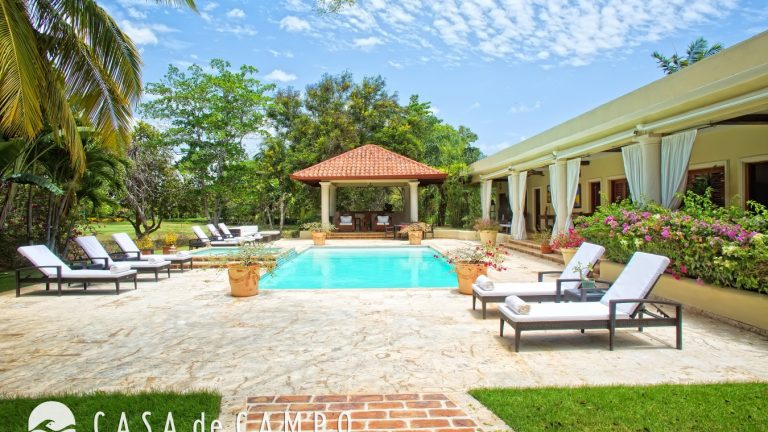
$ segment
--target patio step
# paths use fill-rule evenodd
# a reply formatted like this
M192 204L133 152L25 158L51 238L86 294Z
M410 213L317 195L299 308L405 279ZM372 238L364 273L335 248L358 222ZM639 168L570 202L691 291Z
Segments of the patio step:
M545 254L541 253L539 243L528 240L509 240L499 246L510 250L527 254L560 264L564 263L561 254L556 252L551 254Z
M330 232L328 235L328 239L378 239L391 238L391 234L389 237L385 232Z

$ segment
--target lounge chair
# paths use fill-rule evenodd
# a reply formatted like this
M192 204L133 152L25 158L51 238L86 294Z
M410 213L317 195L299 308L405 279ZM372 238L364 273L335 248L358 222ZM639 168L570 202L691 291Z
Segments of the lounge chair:
M354 216L348 213L338 214L337 212L336 219L336 227L338 231L343 232L355 232L355 227Z
M121 250L124 255L126 260L144 260L148 261L150 256L142 255L138 247L127 233L117 233L112 234L112 238ZM173 264L179 265L180 270L183 274L185 264L188 263L190 270L193 268L193 257L187 253L180 253L175 255L171 254L165 255L156 254L151 256L153 258L169 261Z
M95 236L83 236L75 238L75 241L93 263L102 265L104 269L110 269L116 264L112 257L101 244ZM165 270L170 278L170 268L171 262L166 260L159 259L152 261L121 261L132 269L141 272L154 273L155 277L155 281L159 281L159 272Z
M58 295L61 296L63 283L83 283L84 290L87 290L89 284L100 282L110 282L115 283L116 294L120 294L120 281L134 281L134 289L137 289L136 280L137 271L128 269L104 270L73 270L44 245L21 246L16 250L34 265L27 267L19 268L15 270L16 292L16 297L20 296L22 283L45 283L46 291L50 290L50 283L57 283ZM21 272L34 269L42 273L42 277L22 277Z
M257 233L250 235L246 235L234 236L228 228L226 224L222 222L223 223L218 223L219 232L221 236L224 240L229 239L239 239L248 242L252 242L261 239L261 235Z
M202 230L200 226L192 226L193 231L197 237L196 242L194 239L190 241L190 247L211 246L240 246L242 243L242 241L235 239L226 239L222 240L214 239L210 239Z
M515 330L515 352L519 352L522 331L540 330L591 329L609 329L609 349L613 351L616 328L638 328L641 332L644 327L676 326L676 348L682 350L682 305L675 302L647 299L654 286L667 267L670 261L667 257L640 252L636 252L619 276L599 302L543 303L530 305L529 314L518 314L506 303L499 307L500 315L500 336L503 337L505 321ZM660 304L675 307L675 315L671 317L659 308ZM654 305L658 311L652 312L647 309L647 305Z
M506 297L514 295L526 301L560 301L563 294L572 291L577 291L580 284L581 276L587 276L574 270L577 264L581 263L585 274L587 264L594 265L604 253L605 247L585 242L578 249L574 256L562 271L546 271L538 272L538 282L495 282L492 290L487 290L473 283L473 293L472 306L474 311L478 299L482 304L482 318L486 319L486 307L488 302L495 303L504 302ZM558 279L553 281L544 281L543 277L548 274L559 274Z
M388 228L393 227L392 219L392 215L382 214L374 214L372 221L372 231L382 231L386 232Z

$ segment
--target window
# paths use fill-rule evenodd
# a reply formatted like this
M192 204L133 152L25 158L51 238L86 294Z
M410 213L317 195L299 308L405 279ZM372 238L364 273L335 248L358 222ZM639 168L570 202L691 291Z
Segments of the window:
M721 207L725 206L725 197L726 193L725 186L725 168L722 166L708 168L689 170L687 176L687 182L686 191L692 191L697 194L701 195L705 195L707 189L711 187L711 199L713 203Z
M746 199L768 206L768 161L763 162L746 164Z
M630 193L627 180L625 179L610 180L610 199L611 203L619 202L625 199L630 198Z
M593 182L589 183L590 194L591 213L594 213L601 204L601 184L598 180L597 182Z

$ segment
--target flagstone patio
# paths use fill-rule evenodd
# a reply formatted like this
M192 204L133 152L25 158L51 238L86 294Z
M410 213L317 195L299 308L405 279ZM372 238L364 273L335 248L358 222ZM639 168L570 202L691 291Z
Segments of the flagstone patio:
M679 383L768 380L768 342L764 337L689 313L684 318L684 350L673 349L674 329L620 330L615 352L607 351L607 331L561 331L525 333L523 352L516 354L510 350L511 338L498 338L498 314L492 305L487 321L471 310L471 297L440 289L264 291L257 297L240 299L229 297L226 271L194 270L157 282L141 282L138 290L114 295L114 289L93 287L86 294L76 288L59 298L28 287L21 299L8 292L0 296L0 388L6 393L31 394L62 391L217 388L224 396L224 411L227 416L245 408L247 398L268 395L344 395L412 393L443 393L483 429L497 429L503 425L464 393L469 389L484 386L550 386L554 385ZM518 254L510 256L505 280L534 280L536 271L557 268L553 263ZM424 242L440 248L452 247L463 242L437 239ZM281 240L283 246L307 245L304 240ZM394 245L399 242L384 240L364 244Z

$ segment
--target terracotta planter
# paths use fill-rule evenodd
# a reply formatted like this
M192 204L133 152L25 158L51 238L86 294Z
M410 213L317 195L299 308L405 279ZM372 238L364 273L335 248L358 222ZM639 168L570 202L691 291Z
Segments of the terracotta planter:
M467 295L472 294L472 285L476 280L478 276L487 274L487 267L483 264L464 264L458 263L455 265L455 269L458 280L458 289L459 293Z
M568 264L575 254L577 250L577 248L561 248L560 251L562 255L565 266L566 265Z
M168 255L176 254L177 250L176 246L174 245L172 246L164 246L163 249L163 254Z
M154 253L154 249L143 249L142 251L141 249L141 254L144 255L153 255Z
M325 232L313 232L312 234L312 238L315 246L321 246L325 245L326 240L326 236L327 236Z
M480 242L483 244L491 243L491 244L495 245L498 233L498 231L492 230L481 230L480 232L479 230Z
M231 294L234 297L246 297L253 296L258 294L258 283L260 278L258 265L248 266L243 266L239 264L228 264L228 272Z
M540 245L540 250L542 254L549 254L553 253L553 251L549 243L543 243L541 244Z
M423 236L423 232L421 231L409 231L408 234L409 241L410 245L421 245L421 243Z

